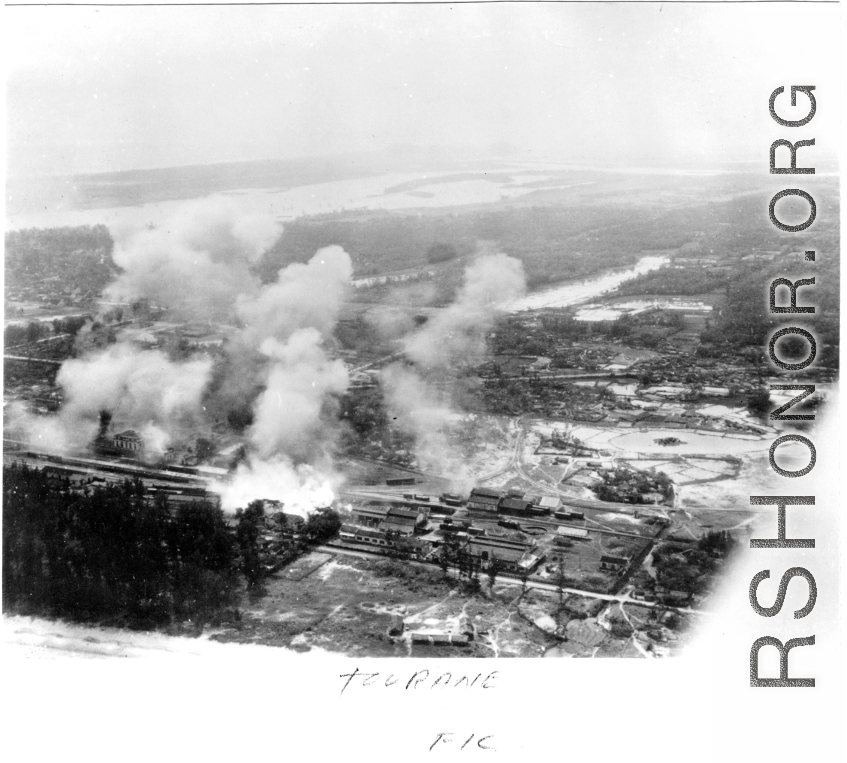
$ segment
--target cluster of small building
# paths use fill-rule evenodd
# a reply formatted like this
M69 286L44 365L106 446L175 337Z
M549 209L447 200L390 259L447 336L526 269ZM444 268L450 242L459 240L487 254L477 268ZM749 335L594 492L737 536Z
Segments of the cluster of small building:
M303 532L306 522L300 515L284 512L282 502L267 499L264 503L265 513L257 519L259 533L257 538L258 550L261 564L266 572L273 572L297 557L301 551L304 538ZM236 524L235 518L229 517L230 523Z
M343 543L366 544L389 553L398 552L408 558L424 561L439 561L446 550L452 559L461 556L469 558L483 571L496 564L498 570L520 574L533 572L545 559L535 538L513 531L521 529L519 523L510 517L554 516L558 521L582 523L585 513L561 509L559 498L548 496L528 496L514 489L508 492L482 487L472 489L467 501L468 512L484 512L498 518L497 527L481 527L473 525L473 519L453 520L450 503L427 506L418 503L413 506L378 506L370 505L353 508L351 518L341 528L338 539ZM587 539L588 531L582 526L565 525L558 527L556 541Z
M442 517L437 525L431 524L432 514L428 508L382 507L366 506L353 509L351 520L343 525L339 534L340 541L367 544L387 551L403 551L411 559L437 561L445 544L453 555L465 554L479 563L481 569L485 569L496 560L499 569L512 572L533 571L543 559L542 555L536 553L537 545L534 540L514 537L503 531L474 527L471 520L456 522L449 516Z
M351 521L343 524L338 535L342 542L361 543L386 549L404 549L411 558L425 559L433 550L433 544L427 537L429 529L429 510L425 508L411 508L396 506L366 506L353 509Z
M477 487L472 490L467 502L468 509L472 511L483 511L495 514L502 514L531 517L539 517L551 515L560 520L584 520L584 513L572 510L562 510L560 499L554 496L531 496L519 490L511 489L506 492L500 490L482 487Z

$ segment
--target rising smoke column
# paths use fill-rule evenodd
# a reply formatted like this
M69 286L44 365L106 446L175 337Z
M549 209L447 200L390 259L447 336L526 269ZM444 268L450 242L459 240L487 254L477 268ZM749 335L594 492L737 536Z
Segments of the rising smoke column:
M105 300L149 299L188 319L207 319L229 315L239 294L256 292L260 284L249 268L280 233L280 227L271 217L244 215L232 201L220 197L182 204L177 212L157 227L112 231L117 241L113 257L124 272L104 291ZM64 362L56 381L65 389L65 402L57 417L34 417L18 406L10 417L33 445L62 450L84 447L96 436L100 410L110 411L118 425L140 429L150 456L158 454L188 425L203 420L202 396L211 378L212 363L208 358L174 363L161 352L143 352L126 343L110 344L112 329L96 330L93 322L80 330L74 347L80 357Z
M346 288L352 275L352 266L349 256L340 246L322 248L307 264L295 263L279 270L275 281L250 294L240 294L236 301L236 310L243 327L227 344L225 366L221 367L222 377L215 380L213 393L208 402L211 409L227 411L244 407L245 401L253 401L268 381L267 368L271 353L262 351L263 344L272 339L284 345L297 329L314 328L323 337L329 336L333 330Z
M56 417L34 417L18 410L15 422L29 430L32 441L58 449L86 446L101 429L101 412L108 412L116 424L139 429L149 449L159 452L188 425L206 421L207 406L227 395L253 407L253 424L248 428L249 454L231 483L222 488L222 505L230 511L256 498L274 498L304 512L331 502L339 478L332 469L331 448L338 430L337 399L348 388L348 374L342 361L328 358L323 344L333 330L352 271L350 256L337 245L319 250L307 264L293 264L280 270L275 282L261 287L250 266L280 234L281 227L269 217L244 215L233 202L218 198L185 204L170 220L155 228L117 233L116 261L125 271L106 291L106 298L146 298L188 319L213 319L237 314L242 325L225 348L228 356L212 378L213 362L207 358L172 363L163 352L140 351L128 344L113 344L102 350L92 341L84 346L86 357L64 363L57 380L66 389L66 403Z
M405 341L405 352L412 365L393 364L384 369L381 380L389 411L402 429L414 436L419 463L422 467L447 476L456 490L468 491L471 481L460 454L450 446L444 430L456 417L445 395L427 376L463 364L481 361L486 349L486 338L494 324L499 306L522 295L526 289L522 262L502 253L489 253L478 256L465 271L463 284L454 303L432 317L420 330L409 335Z
M465 271L463 285L454 303L436 314L419 330L406 338L405 349L407 357L425 369L448 368L461 361L474 362L482 358L486 349L486 336L493 326L498 309L501 305L522 295L526 288L522 262L503 253L489 253L478 256Z
M254 420L248 432L252 452L246 463L239 465L232 481L221 490L222 506L226 511L241 507L251 500L265 498L282 500L288 509L306 513L331 501L340 478L331 467L331 447L338 432L334 404L350 383L344 362L329 359L323 345L334 325L353 271L349 255L338 245L320 249L307 264L293 264L280 271L276 282L265 287L253 298L239 298L238 312L245 325L233 342L233 351L245 363L255 366L250 372L242 364L241 373L261 377L263 390L253 405Z
M381 375L381 383L390 415L399 429L413 436L418 466L424 470L447 476L453 489L459 492L467 492L473 486L470 474L461 457L449 443L445 431L458 418L451 407L447 394L422 377L413 367L395 363L385 368Z
M260 349L271 360L265 389L254 404L255 419L250 431L250 438L260 459L283 453L297 459L309 459L321 455L316 449L322 447L326 441L327 429L331 424L324 415L327 399L331 396L338 397L346 391L349 379L345 364L340 360L329 360L321 345L323 337L312 327L297 330L285 344L273 339L267 339Z
M260 283L250 268L281 234L281 227L271 216L246 214L232 201L219 196L183 204L177 212L156 227L115 231L116 243L113 259L124 272L105 290L104 299L114 301L148 299L188 319L213 319L227 317L237 297L257 292Z
M326 337L335 325L342 302L352 275L352 263L349 255L339 245L321 248L306 264L295 263L281 269L275 282L264 286L255 296L242 295L238 300L237 311L245 326L238 339L253 347L258 347L269 337L284 343L298 328L314 328Z
M93 440L99 428L101 411L108 411L117 425L138 428L144 436L149 455L160 455L171 439L202 418L202 397L211 374L212 363L211 359L196 359L183 362L173 362L161 351L140 351L126 344L113 344L104 350L84 358L68 360L61 366L56 382L64 389L65 399L59 414L49 417L31 416L19 411L13 422L25 429L32 445L58 451L84 447Z
M191 319L227 318L234 310L243 326L226 345L227 358L207 395L206 404L219 412L252 403L253 422L247 432L250 448L248 460L239 466L233 480L222 489L222 504L226 511L245 506L250 500L264 498L280 499L289 507L305 512L332 501L332 486L340 481L331 467L330 448L336 432L333 401L347 389L348 377L343 362L329 360L322 344L334 327L352 267L349 255L339 247L322 248L307 264L296 263L280 270L274 282L261 287L250 267L277 238L282 228L269 217L245 215L231 202L219 198L186 205L167 224L151 230L134 231L120 237L114 259L126 271L108 291L111 296L127 295L147 298Z

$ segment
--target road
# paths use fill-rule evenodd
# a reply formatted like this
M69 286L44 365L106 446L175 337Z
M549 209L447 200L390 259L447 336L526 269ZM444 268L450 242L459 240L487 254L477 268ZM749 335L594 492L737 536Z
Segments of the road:
M514 469L522 479L548 494L555 494L564 505L574 508L586 509L630 515L636 510L634 506L625 508L620 504L591 499L577 498L553 485L533 478L524 471L523 454L524 443L527 432L534 422L541 421L540 417L533 417L526 415L515 417L514 423L517 429L516 441L508 464L502 468L490 473L480 476L477 480L477 484L481 484Z
M60 333L25 343L7 347L5 348L7 352L15 350L24 350L31 345L38 344L47 343L68 337L72 337L74 335L67 333Z
M633 598L629 592L606 594L582 589L566 587L561 589L555 584L532 580L527 580L527 587L548 592L557 593L561 590L567 594L572 594L605 601L666 610L672 610L680 613L696 615L708 615L712 613L685 607L677 607ZM391 558L382 553L333 544L326 544L315 548L319 551L334 554L341 554L366 559L384 559ZM497 575L496 582L503 585L522 585L522 581L514 577L503 575ZM425 569L438 569L437 565L425 562L404 560L403 563ZM447 571L450 577L458 577L458 573L452 569Z
M61 366L64 361L29 357L23 356L9 355L4 355L4 360L19 361L25 362L38 363Z
M376 367L395 359L399 358L404 355L404 351L398 351L357 367L349 369L350 375Z

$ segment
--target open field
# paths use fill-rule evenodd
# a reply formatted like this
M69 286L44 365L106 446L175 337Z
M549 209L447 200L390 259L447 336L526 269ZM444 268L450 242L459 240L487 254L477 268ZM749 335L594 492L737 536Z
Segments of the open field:
M645 656L642 649L632 648L632 630L625 634L604 621L603 612L623 607L638 618L653 637L642 634L637 638L656 646L677 640L673 631L660 625L661 613L634 603L610 603L571 594L563 595L561 605L555 592L531 590L522 595L520 583L495 585L493 591L485 580L479 593L469 593L464 585L444 578L438 569L404 565L398 562L315 553L298 561L295 566L266 580L260 593L243 596L239 627L219 631L211 637L216 641L281 646L307 651L317 649L365 656L468 657L525 657L550 656ZM427 634L469 635L467 646L416 643ZM388 630L397 629L402 620L402 633Z

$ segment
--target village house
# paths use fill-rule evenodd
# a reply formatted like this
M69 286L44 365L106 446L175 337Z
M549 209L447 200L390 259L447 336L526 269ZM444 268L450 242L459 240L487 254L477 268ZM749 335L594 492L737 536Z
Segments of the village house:
M606 555L600 557L600 570L618 573L624 570L629 563L629 559L625 557Z

